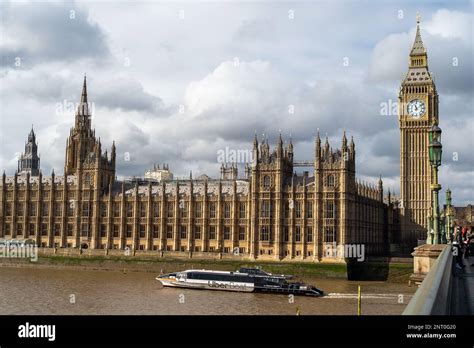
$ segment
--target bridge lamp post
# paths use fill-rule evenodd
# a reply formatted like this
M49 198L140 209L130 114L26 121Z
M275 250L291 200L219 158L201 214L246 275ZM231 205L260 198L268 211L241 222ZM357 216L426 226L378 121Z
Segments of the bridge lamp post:
M428 244L441 244L439 213L439 191L441 187L438 182L438 168L441 164L442 151L441 136L442 131L437 125L433 125L429 132L429 158L432 169L432 181L431 185L432 195L432 213L431 215L433 219L432 231L428 231Z
M452 199L451 194L451 190L448 188L446 191L446 210L445 214L446 218L445 227L445 236L447 244L452 242L453 229L453 225L454 219L453 210L451 205Z

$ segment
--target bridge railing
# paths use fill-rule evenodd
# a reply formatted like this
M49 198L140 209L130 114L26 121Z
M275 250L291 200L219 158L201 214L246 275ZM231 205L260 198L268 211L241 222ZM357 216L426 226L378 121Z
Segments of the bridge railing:
M405 309L402 315L449 315L451 308L451 298L453 278L453 258L451 245L446 245L412 298Z

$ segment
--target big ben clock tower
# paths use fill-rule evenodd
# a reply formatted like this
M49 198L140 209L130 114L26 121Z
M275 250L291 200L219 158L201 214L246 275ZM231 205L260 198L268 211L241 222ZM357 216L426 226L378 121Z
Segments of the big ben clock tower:
M428 132L433 124L438 124L438 96L434 82L428 68L427 54L420 33L420 17L417 15L417 27L415 40L409 56L409 67L408 72L400 87L399 98L400 155L400 187L402 223L401 228L401 245L407 251L416 246L419 239L426 239L428 217L431 205L430 187L431 181L431 170L428 153L428 147L429 143Z

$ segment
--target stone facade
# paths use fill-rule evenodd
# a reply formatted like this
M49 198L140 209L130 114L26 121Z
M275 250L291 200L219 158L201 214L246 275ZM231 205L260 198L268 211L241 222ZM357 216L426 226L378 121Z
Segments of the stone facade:
M173 180L173 174L169 169L168 165L164 164L162 168L160 168L160 165L154 165L152 169L147 170L144 175L145 179L149 179L153 181Z

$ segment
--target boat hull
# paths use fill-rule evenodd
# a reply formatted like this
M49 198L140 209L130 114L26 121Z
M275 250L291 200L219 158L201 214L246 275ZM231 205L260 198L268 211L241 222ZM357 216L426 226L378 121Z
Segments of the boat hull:
M165 287L211 290L229 291L238 292L258 292L299 295L316 296L323 296L324 292L311 285L307 285L301 282L287 282L287 276L281 275L274 275L261 271L243 269L245 272L238 272L206 270L188 270L164 274L155 278Z
M245 283L226 282L220 281L179 281L175 279L171 278L163 278L157 277L156 279L161 282L164 287L187 288L194 289L217 290L224 291L247 292L253 292L254 288L253 284Z

